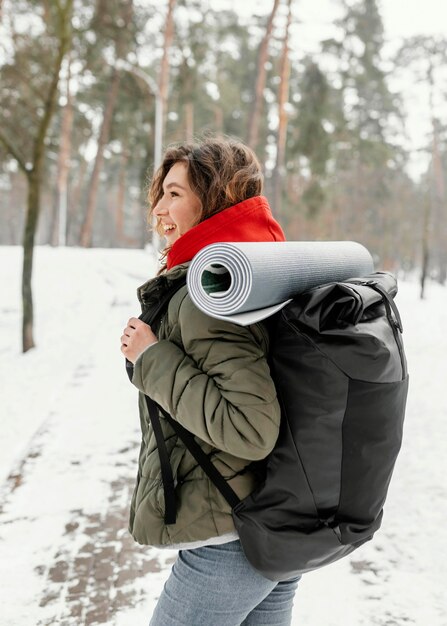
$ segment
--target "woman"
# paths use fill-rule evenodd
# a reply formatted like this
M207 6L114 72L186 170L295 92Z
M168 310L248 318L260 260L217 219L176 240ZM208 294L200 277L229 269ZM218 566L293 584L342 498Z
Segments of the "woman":
M132 382L140 391L140 415L142 438L137 483L131 504L130 531L138 543L161 547L179 548L180 552L150 622L150 626L252 626L256 625L283 626L290 624L293 599L298 578L278 584L268 580L250 566L244 555L233 524L230 507L162 417L161 422L176 486L177 516L175 523L166 524L164 520L164 501L159 457L144 398L146 393L184 427L190 431L240 498L247 496L256 486L256 477L249 464L267 456L274 446L279 430L280 410L267 362L268 336L261 324L244 327L207 316L195 307L184 285L172 297L158 329L153 329L139 319L131 318L121 338L121 351L134 365ZM169 148L150 188L149 199L159 232L166 237L165 264L157 277L148 281L137 291L143 312L152 309L168 289L185 274L192 257L206 245L224 241L284 241L284 234L272 215L266 199L261 196L263 181L260 165L254 153L242 143L229 139L208 139L197 145L184 145Z

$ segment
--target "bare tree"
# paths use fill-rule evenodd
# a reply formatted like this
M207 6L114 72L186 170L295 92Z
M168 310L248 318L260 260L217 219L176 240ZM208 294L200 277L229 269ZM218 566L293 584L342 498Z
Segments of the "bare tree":
M167 105L169 82L170 67L169 62L169 51L172 44L174 33L174 11L176 0L168 0L168 9L166 18L164 35L163 52L160 69L159 80L159 90L163 105L163 127L162 134L165 135L167 112Z
M119 168L118 181L118 187L116 200L115 225L116 241L118 245L129 244L132 240L125 235L125 206L128 164L130 159L131 153L128 146L124 142L122 149Z
M104 150L108 142L116 103L118 98L121 79L121 71L115 66L111 73L110 85L107 93L102 122L97 143L97 150L92 173L88 189L86 212L81 229L80 242L82 246L89 247L92 242L94 216L96 209L100 178L104 161ZM133 0L126 0L120 8L116 25L117 30L114 43L115 49L115 55L117 59L124 59L127 48L128 29L133 16ZM109 23L112 17L108 15L107 5L99 3L98 10L99 19L106 19Z
M34 243L40 210L41 190L43 169L46 150L46 140L57 103L59 77L63 60L70 46L71 36L71 19L73 0L48 0L47 7L52 23L54 17L54 34L57 44L56 51L51 61L51 65L48 69L49 82L43 98L42 106L38 108L38 114L33 120L33 135L29 137L31 152L29 159L23 155L22 150L9 132L2 127L0 131L0 140L10 154L14 157L27 179L28 184L26 220L23 241L24 254L23 258L22 287L23 318L22 327L22 344L24 353L35 346L33 331L33 303L31 282L33 265ZM33 89L33 85L26 85L26 89Z
M250 118L248 134L248 144L255 150L259 140L259 132L260 120L262 113L264 97L264 92L266 81L266 65L268 57L268 48L271 37L275 15L281 0L274 0L274 4L268 21L266 31L259 49L256 75L255 98L253 104L253 109Z
M85 247L90 247L92 240L92 236L94 216L97 203L97 199L101 172L103 167L104 157L104 150L109 138L113 114L118 95L121 76L120 70L113 68L110 86L107 95L103 118L99 135L97 142L97 150L92 173L88 190L87 203L84 221L81 228L80 241L81 245Z
M287 130L287 115L286 106L288 101L290 68L289 59L289 33L291 21L291 6L292 0L288 0L288 11L287 22L285 30L280 66L280 77L278 101L278 115L279 119L277 137L277 151L276 164L273 175L273 207L277 215L281 217L282 211L282 198L283 184L285 177L285 161Z
M416 36L405 41L397 56L397 63L403 67L414 67L415 76L422 82L426 83L428 90L429 108L432 130L430 153L431 157L430 188L429 197L424 205L423 218L422 249L422 262L420 282L420 297L424 299L426 283L435 247L438 255L440 281L445 276L447 259L445 252L447 223L447 213L444 177L440 151L439 122L437 118L434 104L436 90L438 86L434 76L437 69L445 66L447 58L447 43L444 38L435 38L423 36Z
M188 142L192 142L194 137L194 103L191 101L187 101L184 106L185 118L185 137Z
M50 236L52 245L65 245L66 241L67 207L68 200L67 195L67 189L70 164L71 142L71 136L73 125L73 97L70 87L70 59L67 59L67 73L65 91L65 96L66 100L62 110L59 152L58 156L57 169L56 191L51 224L51 232Z

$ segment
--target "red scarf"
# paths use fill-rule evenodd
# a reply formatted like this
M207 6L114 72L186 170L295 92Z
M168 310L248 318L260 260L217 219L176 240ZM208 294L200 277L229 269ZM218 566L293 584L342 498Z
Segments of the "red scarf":
M174 242L167 256L167 270L175 266L189 261L204 247L211 244L221 242L252 242L285 241L285 237L280 225L273 217L267 199L262 196L255 196L230 207L205 220L189 230Z

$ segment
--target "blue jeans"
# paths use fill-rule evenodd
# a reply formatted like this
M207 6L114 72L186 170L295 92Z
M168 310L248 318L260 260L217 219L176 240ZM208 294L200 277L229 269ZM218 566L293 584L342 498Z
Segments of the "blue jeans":
M234 541L224 544L180 551L171 573L165 585L148 626L290 626L294 595L299 577L279 583L268 580L253 568L246 559L239 541Z

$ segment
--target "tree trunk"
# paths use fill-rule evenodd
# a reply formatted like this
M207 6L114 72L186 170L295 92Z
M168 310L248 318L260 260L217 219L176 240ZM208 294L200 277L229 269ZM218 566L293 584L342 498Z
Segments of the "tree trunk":
M268 57L268 47L273 27L274 18L278 8L280 0L274 0L274 5L269 18L265 34L260 46L258 54L255 91L255 98L250 117L247 144L255 150L259 141L259 132L260 120L263 107L264 95L264 91L266 80L266 64Z
M0 140L6 147L8 151L16 160L27 178L28 186L27 210L23 242L22 293L23 310L22 327L22 348L24 353L35 346L33 334L33 305L31 281L32 275L34 242L39 216L41 179L45 154L47 133L56 108L60 70L64 57L70 46L71 28L70 29L73 0L68 0L63 7L59 1L53 0L57 18L55 29L58 39L58 46L53 66L50 70L50 83L46 92L46 98L42 107L43 113L37 125L35 136L30 138L33 146L32 150L31 167L27 165L14 145L0 132Z
M118 97L121 78L121 72L116 67L113 71L109 90L107 95L103 119L97 143L97 150L93 170L88 189L87 202L85 215L80 234L80 244L85 247L90 247L92 242L93 227L101 173L103 167L104 157L104 149L109 139L110 131L115 105ZM123 23L120 32L115 42L115 54L118 59L124 59L126 54L126 48L125 37L121 36L126 30L132 19L133 11L133 4L132 0L128 0L121 5L121 18ZM107 2L98 3L98 11L100 14L107 15Z
M440 164L438 137L438 128L434 112L434 91L433 64L430 57L427 75L429 86L429 106L432 123L432 150L430 196L425 208L424 215L422 250L422 262L420 286L420 297L422 300L425 296L425 287L430 263L431 249L431 224L434 212L439 202L439 195L444 193L443 184L443 179L439 176L438 171Z
M40 172L33 171L28 176L28 191L26 220L23 241L22 293L23 314L22 333L22 341L23 353L36 346L35 345L33 335L33 303L31 282L33 265L34 241L38 221L40 197Z
M87 204L84 222L81 229L80 242L83 247L91 247L94 216L96 208L100 177L104 159L104 149L109 137L110 130L114 109L118 94L121 74L119 70L114 69L105 107L104 115L98 139L98 146L91 178L88 191Z
M58 25L57 32L59 39L59 45L55 62L51 76L51 80L44 106L43 115L38 127L33 144L33 156L32 161L33 165L31 170L24 170L28 178L28 204L23 244L24 254L23 258L22 287L23 316L22 325L22 348L24 353L35 346L33 334L33 304L31 283L33 262L34 240L38 221L40 205L40 189L43 164L45 153L45 141L53 114L56 106L60 71L64 57L69 48L70 42L70 30L72 7L72 0L68 0L64 8L57 2L57 8L60 20Z
M67 66L66 103L63 109L62 114L59 155L58 154L57 173L56 196L55 203L51 242L55 246L57 245L66 246L67 218L67 197L68 177L70 166L71 140L71 135L73 124L73 98L70 89L70 60L68 60Z
M118 183L118 187L116 211L115 218L116 216L116 239L117 245L122 245L125 240L124 227L125 201L126 181L127 167L130 156L130 152L124 144L121 156Z
M430 194L426 201L424 209L422 241L422 259L420 285L420 299L424 299L425 295L426 281L429 273L430 257L431 235L431 222L435 201L434 182L432 179L430 186ZM434 163L433 152L431 165L432 169L432 178L434 178ZM435 139L433 137L433 144L435 143Z
M87 175L88 162L83 158L81 158L78 173L77 179L69 196L68 201L67 232L67 241L76 245L80 245L80 235L76 228L76 233L73 232L73 224L77 225L80 223L75 218L81 204L81 200L85 186L85 182Z
M283 217L282 204L282 197L283 185L285 177L285 164L287 129L287 118L286 105L288 100L289 88L289 76L290 72L288 39L291 20L291 0L288 0L288 15L280 67L280 79L278 103L278 112L279 120L277 138L277 151L276 166L273 173L273 208L279 218Z
M446 273L446 257L445 253L446 239L446 204L444 174L441 154L440 150L439 129L439 123L437 119L432 119L433 135L432 159L433 167L433 178L435 202L434 213L433 217L435 240L433 243L436 247L437 273L436 277L439 283L444 285Z
M429 259L430 241L430 232L431 210L431 205L432 199L431 197L427 199L424 212L423 234L422 245L422 262L420 284L420 299L424 299L425 293L426 280L428 275L430 257Z
M219 104L215 104L213 108L214 114L214 127L216 131L216 133L220 135L223 133L224 123L224 117L222 108Z
M162 135L164 138L165 133L167 114L167 106L170 68L169 63L169 51L172 44L174 33L174 8L177 0L169 0L167 16L166 17L164 39L163 52L160 69L159 82L159 89L163 105Z
M184 106L185 118L185 136L187 142L192 142L194 138L194 103L191 101L187 101Z

